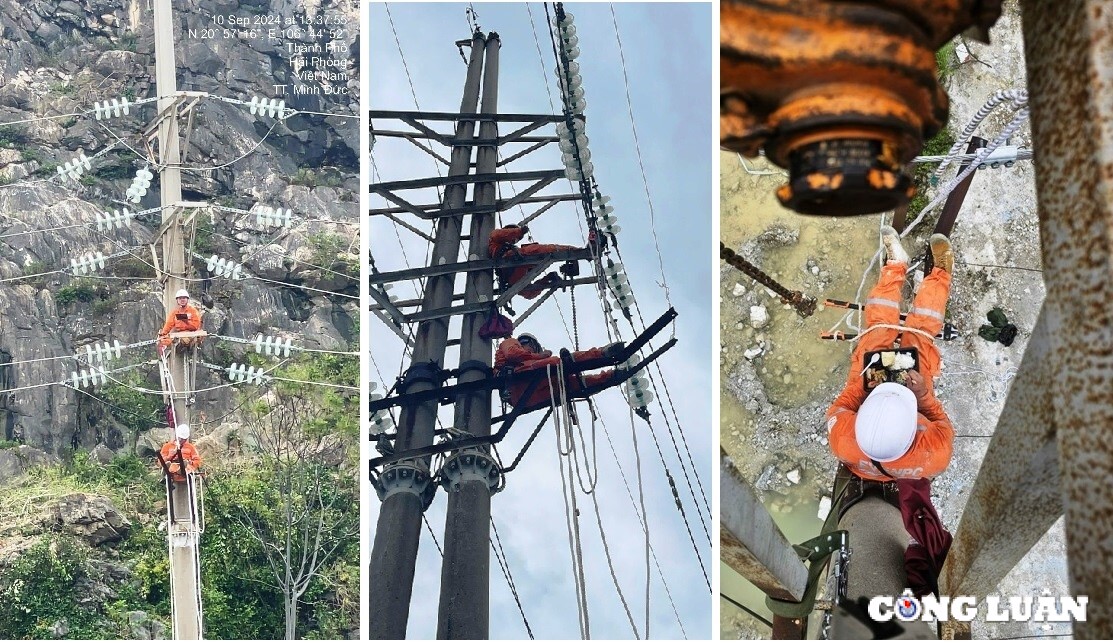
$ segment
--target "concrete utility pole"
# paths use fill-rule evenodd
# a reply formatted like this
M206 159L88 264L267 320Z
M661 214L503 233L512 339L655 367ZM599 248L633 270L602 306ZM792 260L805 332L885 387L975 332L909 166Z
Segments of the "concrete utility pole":
M449 490L445 532L437 635L439 639L487 639L489 627L489 581L491 490L487 480L478 476L463 480L459 488ZM460 346L460 383L481 380L489 374L492 363L491 340L480 338L478 332L488 315L480 310L463 316ZM476 436L491 435L491 393L485 389L459 395L456 400L454 426ZM483 81L482 114L497 114L499 50L501 43L497 33L490 33L486 43L486 57ZM487 241L494 229L496 216L493 212L472 215L468 259L488 259ZM493 141L477 149L477 175L493 175L498 161L497 122L486 120L480 124L480 139ZM468 272L465 291L465 303L492 301L494 288L492 270L477 270ZM496 199L496 181L476 182L473 195L476 206L494 206Z
M175 520L169 525L173 634L177 640L200 640L202 636L202 615L198 537L191 495L191 484L173 484L168 497ZM153 10L154 24L156 87L159 113L158 136L161 194L161 203L165 206L181 202L181 188L179 136L176 106L176 70L171 0L154 0ZM164 304L168 315L175 305L174 293L184 286L186 259L181 227L178 223L178 209L166 207L163 211L163 252ZM172 403L176 423L190 423L188 400L194 383L187 380L186 359L170 350L168 364L173 383Z
M369 572L370 578L369 635L375 639L405 639L424 505L420 494L401 492L387 496L383 501L378 519ZM410 393L437 388L440 382L409 377L415 365L433 364L442 369L448 336L449 318L434 318L419 323L412 355L411 370L399 388L399 393ZM434 401L402 407L395 449L400 452L432 444L438 404ZM450 216L438 220L431 265L456 262L464 216ZM475 113L478 103L485 39L479 32L473 36L461 108L461 113ZM451 307L456 272L428 277L421 311L429 311ZM457 143L452 149L449 178L463 176L470 172L472 146ZM443 210L461 209L465 204L467 183L446 185L443 201ZM474 138L476 121L460 120L456 128L456 141ZM423 458L421 463L428 474L429 458Z

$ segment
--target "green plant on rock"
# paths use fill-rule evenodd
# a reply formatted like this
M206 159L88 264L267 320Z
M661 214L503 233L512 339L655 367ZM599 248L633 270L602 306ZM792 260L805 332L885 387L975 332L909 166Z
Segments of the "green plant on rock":
M100 395L109 405L108 412L119 423L131 429L135 435L148 430L155 426L161 421L163 409L158 397L135 390L142 387L150 388L149 384L132 370L122 377L118 377L119 383L112 383L101 389Z
M29 139L22 129L13 125L4 125L0 127L0 147L22 149L22 147L28 143Z
M908 214L909 220L917 216L922 209L930 202L926 192L930 186L930 178L936 166L936 164L920 163L913 166L912 175L913 184L916 190L908 205ZM946 155L954 143L954 136L945 126L931 139L925 143L920 155L925 156L935 156Z
M86 281L80 281L61 287L54 295L55 303L59 306L67 306L76 302L87 303L93 302L96 298L97 293L93 285Z
M954 69L957 65L956 46L955 40L951 39L946 42L936 53L935 55L940 83L943 83L949 79Z
M66 536L43 537L0 574L0 632L10 639L101 638L107 624L99 614L83 607L79 604L78 584L89 576L87 549Z
M318 266L329 268L340 261L337 257L348 250L351 240L337 234L327 233L318 233L310 236L309 240L312 250L311 263Z
M120 49L135 53L137 50L138 35L133 32L128 32L119 37L119 41Z

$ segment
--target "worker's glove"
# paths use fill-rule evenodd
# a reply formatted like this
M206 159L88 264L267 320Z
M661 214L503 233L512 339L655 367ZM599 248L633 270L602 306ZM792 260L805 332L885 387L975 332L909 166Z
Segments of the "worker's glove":
M618 341L620 342L615 342L608 345L603 348L603 354L605 358L612 360L616 359L620 357L625 347L625 342Z

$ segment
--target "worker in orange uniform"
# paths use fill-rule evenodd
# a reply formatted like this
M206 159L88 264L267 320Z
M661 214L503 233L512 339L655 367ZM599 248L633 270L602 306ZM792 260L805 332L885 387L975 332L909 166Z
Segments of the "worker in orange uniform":
M201 329L201 313L189 303L190 299L189 293L184 289L179 289L176 294L176 305L169 313L164 325L158 334L158 347L160 355L164 354L171 343L169 332L184 332L197 331ZM179 338L178 351L182 352L189 347L201 345L202 338Z
M176 439L165 442L160 451L161 458L173 480L184 481L186 473L195 473L201 466L202 460L193 444L189 442L190 429L188 424L179 424L176 428ZM185 463L185 472L182 471L181 463Z
M900 324L901 289L905 280L909 258L895 229L887 226L881 230L887 259L877 284L870 293L864 309L866 331L862 333L852 357L848 382L827 413L828 439L834 455L860 478L883 482L900 478L915 479L936 477L946 469L952 456L954 433L953 425L933 391L933 378L940 373L940 356L933 337L942 330L955 258L949 241L945 235L935 234L929 239L935 266L921 284L903 328ZM915 347L918 352L918 370L909 371L907 385L884 381L867 392L863 379L865 352L892 349L899 336L902 347Z
M526 243L520 246L516 245L529 231L528 227L511 224L505 227L494 230L489 237L488 250L490 259L499 260L548 255L559 252L582 249L574 246L555 244ZM503 282L504 287L509 287L524 278L537 264L528 264L500 270L500 278ZM549 273L545 277L517 293L528 299L535 298L544 291L544 286L560 280L556 273Z
M525 333L516 338L509 338L500 343L496 352L494 365L496 372L508 367L516 374L552 367L548 384L543 380L537 385L526 403L527 407L549 402L551 398L550 388L555 392L559 389L558 367L561 363L561 357L554 356L552 351L545 350L534 335ZM615 370L608 370L576 377L566 374L566 387L570 396L583 391L580 380L585 388L610 382L615 375ZM567 353L571 361L576 362L604 358L615 360L625 345L621 342L616 342L605 347ZM530 380L516 381L510 385L510 403L517 407L530 385Z

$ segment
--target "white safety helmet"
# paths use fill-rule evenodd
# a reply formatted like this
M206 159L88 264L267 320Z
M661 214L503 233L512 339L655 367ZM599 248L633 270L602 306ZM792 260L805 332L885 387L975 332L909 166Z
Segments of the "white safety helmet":
M879 462L888 462L898 459L908 451L914 440L917 429L917 401L914 393L905 386L891 382L886 382L877 386L868 396L858 412L855 424L855 435L857 443L866 456Z
M522 333L518 338L519 343L527 341L532 341L533 344L540 346L540 343L537 338L533 335L529 333Z
M184 424L178 424L176 428L176 437L179 439L183 439L188 440L190 436L190 428L188 424L182 423Z
M179 289L175 295L175 299L176 298L184 297L189 298L190 296L187 290L183 289Z

